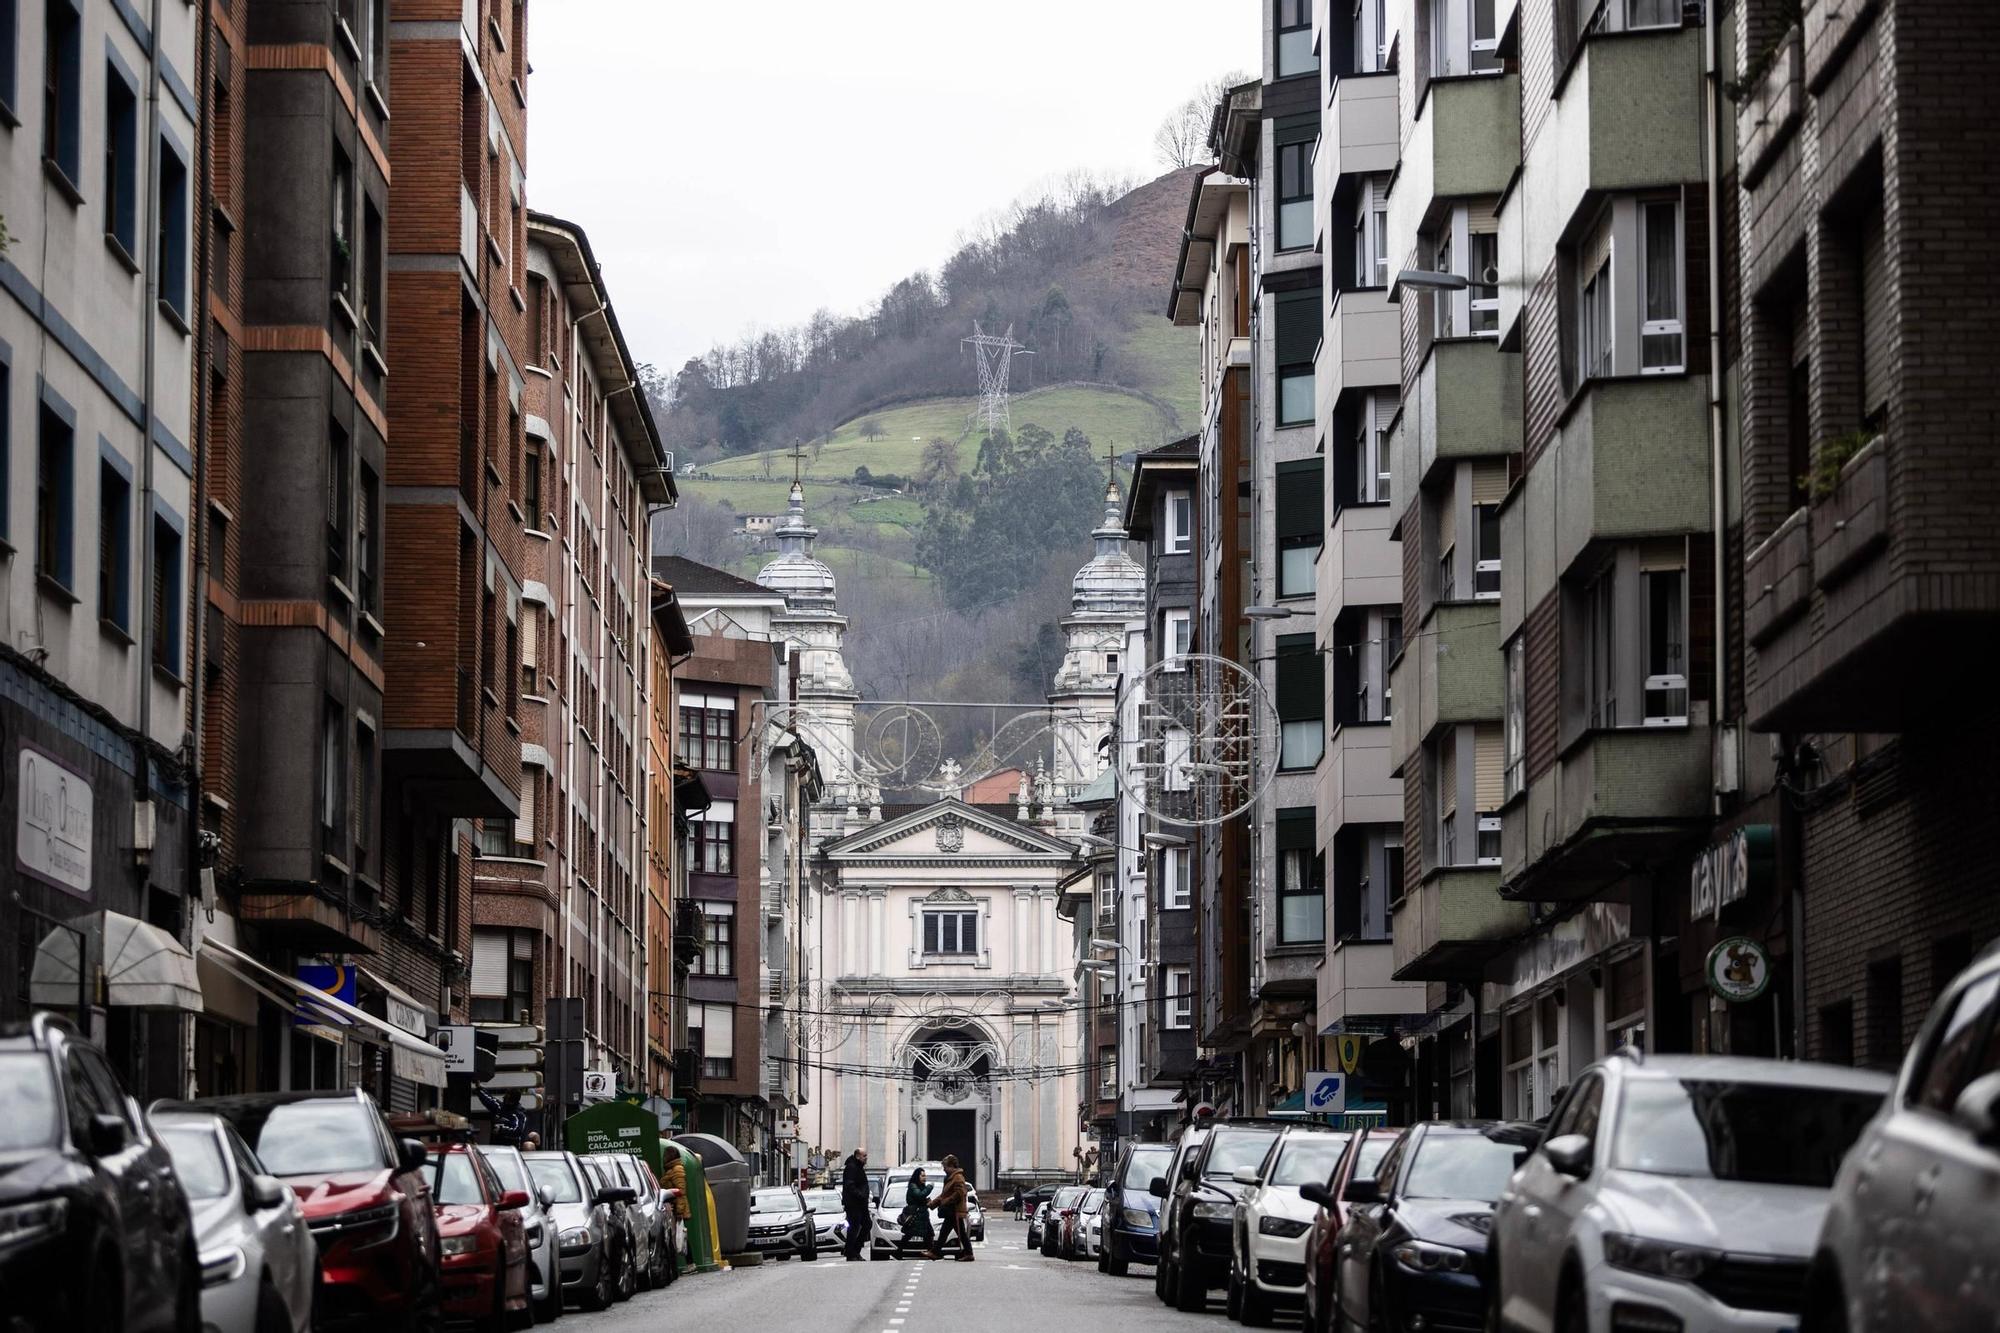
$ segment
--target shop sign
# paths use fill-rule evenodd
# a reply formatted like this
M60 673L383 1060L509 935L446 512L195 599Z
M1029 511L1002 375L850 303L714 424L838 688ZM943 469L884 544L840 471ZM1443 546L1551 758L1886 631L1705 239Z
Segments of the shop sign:
M92 898L92 835L94 796L88 780L42 752L23 743L19 751L17 854L19 868L33 877L87 900Z
M392 995L385 995L386 1020L391 1024L419 1037L425 1037L429 1027L427 1015L417 1007Z
M1711 990L1725 1001L1736 1003L1754 1000L1764 992L1770 982L1771 966L1768 954L1762 945L1745 937L1737 936L1718 941L1706 959L1705 974Z
M1335 1047L1339 1064L1343 1072L1350 1076L1356 1074L1362 1057L1365 1043L1364 1038L1357 1034L1343 1034L1335 1037Z
M1736 829L1725 839L1711 845L1694 858L1690 887L1690 917L1697 920L1707 917L1719 920L1722 907L1745 898L1754 889L1761 889L1768 880L1772 863L1773 831L1770 825L1746 825Z

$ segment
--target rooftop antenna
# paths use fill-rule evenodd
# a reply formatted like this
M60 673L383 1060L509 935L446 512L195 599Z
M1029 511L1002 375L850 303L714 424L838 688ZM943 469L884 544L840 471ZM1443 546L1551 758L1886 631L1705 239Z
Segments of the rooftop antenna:
M975 320L974 334L961 340L962 348L970 344L974 352L980 383L980 404L973 414L973 420L981 424L989 436L996 428L1011 431L1008 384L1012 357L1016 355L1033 355L1032 351L1013 339L1011 323L1003 335L986 335Z

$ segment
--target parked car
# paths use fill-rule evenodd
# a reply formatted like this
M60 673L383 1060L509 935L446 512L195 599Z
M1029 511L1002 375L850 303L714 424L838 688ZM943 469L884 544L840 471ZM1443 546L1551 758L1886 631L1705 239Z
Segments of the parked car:
M845 1236L836 1236L836 1230L845 1219L838 1188L814 1187L802 1191L802 1196L813 1220L816 1247L824 1249L839 1248Z
M869 1253L871 1260L892 1258L901 1239L900 1217L904 1208L908 1183L916 1168L923 1168L934 1199L946 1180L946 1172L940 1161L908 1161L888 1169L882 1189L877 1195L872 1218Z
M1155 1295L1163 1302L1171 1304L1175 1301L1175 1290L1169 1285L1170 1271L1167 1264L1166 1240L1168 1219L1173 1201L1173 1186L1190 1163L1198 1157L1210 1131L1208 1123L1187 1128L1179 1140L1164 1172L1147 1183L1148 1195L1155 1200L1158 1214L1158 1256L1155 1262Z
M1226 1284L1230 1268L1235 1207L1244 1187L1236 1178L1236 1172L1258 1166L1288 1122L1248 1120L1218 1122L1195 1155L1183 1157L1163 1216L1161 1264L1167 1271L1166 1288L1177 1309L1193 1313L1204 1308L1208 1289Z
M1250 1326L1267 1326L1275 1309L1301 1306L1304 1298L1306 1238L1319 1208L1300 1194L1305 1186L1322 1184L1336 1168L1348 1136L1318 1125L1302 1124L1282 1132L1259 1166L1237 1171L1235 1181L1244 1188L1234 1215L1227 1307L1231 1316Z
M1047 1222L1053 1199L1052 1194L1049 1199L1045 1199L1036 1204L1030 1216L1027 1234L1026 1245L1029 1250L1038 1250L1042 1248Z
M1794 1328L1803 1310L1807 1267L1839 1166L1891 1085L1887 1075L1844 1067L1737 1057L1617 1056L1593 1065L1581 1074L1549 1123L1546 1135L1498 1200L1491 1243L1490 1295L1502 1320L1515 1326L1579 1331L1668 1323L1713 1330L1773 1330Z
M677 1236L671 1204L662 1198L661 1188L648 1163L635 1153L601 1155L621 1184L633 1191L632 1211L636 1260L636 1278L639 1288L648 1290L666 1286L678 1274Z
M984 1208L976 1191L968 1189L966 1204L966 1221L968 1235L972 1241L982 1243L986 1240Z
M310 1326L318 1255L295 1195L264 1169L229 1124L213 1114L193 1112L159 1112L150 1118L156 1135L168 1150L190 1207L202 1266L201 1323L222 1333L304 1333Z
M2000 945L1987 950L1943 991L1918 1035L1880 1115L1866 1127L1836 1177L1810 1268L1805 1328L1811 1333L1868 1333L1889 1328L1961 1331L2000 1329L2000 1267L1993 1262L1995 1200L2000 1198Z
M1074 1206L1064 1214L1061 1235L1057 1249L1058 1257L1069 1261L1087 1256L1084 1247L1086 1218L1093 1210L1102 1206L1102 1190L1096 1187L1087 1187L1075 1202Z
M1032 1189L1020 1190L1011 1204L1017 1220L1031 1219L1041 1206L1050 1200L1058 1187L1054 1185L1041 1185Z
M424 1144L414 1139L395 1139L375 1102L364 1090L340 1092L279 1091L156 1105L155 1111L210 1111L228 1121L269 1173L286 1184L298 1198L319 1253L319 1279L315 1297L315 1329L346 1327L425 1329L435 1328L441 1309L440 1247Z
M609 1214L607 1254L609 1258L612 1299L619 1302L627 1301L637 1292L638 1228L632 1205L636 1200L629 1186L625 1185L601 1154L584 1154L576 1157L595 1198L606 1205Z
M469 1318L486 1333L498 1333L519 1321L532 1322L525 1231L521 1210L530 1199L526 1191L507 1190L482 1154L470 1143L438 1143L431 1149L429 1163L433 1201L437 1212L444 1296L443 1309L446 1316Z
M1103 1228L1106 1194L1102 1188L1090 1190L1080 1206L1075 1225L1076 1237L1071 1257L1081 1259L1097 1259L1103 1254Z
M1104 1247L1100 1260L1100 1271L1123 1277L1132 1261L1151 1263L1157 1260L1159 1201L1147 1190L1152 1178L1167 1171L1174 1150L1171 1144L1134 1144L1126 1146L1105 1188L1106 1194L1103 1213Z
M1073 1185L1059 1188L1050 1201L1039 1239L1041 1252L1048 1257L1063 1257L1063 1247L1070 1218L1087 1191L1083 1186Z
M563 1151L537 1151L522 1154L537 1187L548 1192L550 1225L555 1232L560 1289L565 1299L574 1298L584 1309L603 1310L614 1298L616 1227L611 1204L602 1198L577 1156Z
M534 1180L518 1147L503 1145L482 1145L479 1150L506 1190L524 1192L529 1200L519 1209L527 1244L529 1291L538 1321L550 1321L561 1315L562 1289L557 1253L557 1240L548 1210L550 1192Z
M191 1328L199 1325L203 1272L188 1204L167 1148L159 1142L101 1054L62 1018L41 1013L28 1020L0 1025L0 1291L27 1328Z
M1333 1333L1335 1326L1335 1237L1353 1205L1377 1201L1376 1172L1379 1163L1399 1136L1401 1130L1383 1127L1354 1130L1331 1177L1322 1185L1301 1187L1301 1197L1318 1205L1312 1229L1307 1233L1305 1260L1305 1326L1313 1333Z
M1490 1121L1431 1121L1412 1126L1402 1134L1379 1165L1376 1201L1358 1198L1335 1242L1338 1248L1336 1291L1342 1327L1404 1333L1430 1329L1480 1329L1486 1312L1482 1277L1493 1208L1525 1150L1506 1136L1507 1127Z
M817 1239L813 1217L800 1190L794 1185L760 1187L751 1192L748 1237L752 1251L782 1259L797 1256L809 1262L817 1258Z

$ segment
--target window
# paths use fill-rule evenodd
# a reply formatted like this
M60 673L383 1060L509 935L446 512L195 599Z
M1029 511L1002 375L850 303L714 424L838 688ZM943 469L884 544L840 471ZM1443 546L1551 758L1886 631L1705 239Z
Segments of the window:
M692 819L695 838L694 855L691 868L702 873L725 875L734 873L734 857L736 810L733 800L713 800L707 809Z
M528 529L540 529L543 523L542 484L542 457L539 445L530 443L525 447L523 494Z
M1448 728L1435 743L1432 758L1433 791L1431 804L1436 818L1436 863L1441 866L1459 865L1459 842L1457 831L1460 786L1457 762L1458 754L1456 728Z
M1162 1027L1167 1030L1186 1030L1192 1027L1193 1011L1192 970L1185 966L1169 966L1164 969L1164 1008Z
M1944 1117L1950 1117L1967 1082L1995 1071L2000 1045L1988 1037L2000 1006L2000 976L1989 974L1964 989L1952 1003L1945 1021L1938 1027L1920 1067L1911 1080L1911 1103Z
M375 87L378 94L386 96L389 60L389 39L388 0L366 0L368 16L365 53L366 57L364 80Z
M1455 206L1440 221L1432 239L1432 267L1436 272L1457 274L1467 279L1467 287L1456 290L1439 289L1432 294L1434 337L1497 336L1499 328L1497 219L1490 202Z
M1373 73L1385 70L1387 63L1387 43L1386 0L1355 0L1353 8L1353 64L1355 73Z
M1501 819L1497 814L1482 811L1477 814L1475 853L1476 863L1482 866L1499 866L1502 860L1501 839Z
M1334 672L1335 721L1341 725L1388 722L1392 717L1391 669L1401 642L1401 614L1387 608L1348 608L1336 621L1332 643L1332 664Z
M0 541L12 535L9 515L11 508L11 488L9 484L12 457L11 349L4 339L0 339ZM0 22L4 22L7 15L0 12Z
M1683 20L1683 0L1622 0L1622 6L1615 4L1606 7L1606 27L1615 27L1617 18L1622 15L1623 25L1626 30L1654 27L1681 27Z
M703 1078L728 1079L734 1077L734 1007L726 1004L690 1003L688 1020L691 1044L701 1052Z
M1525 783L1524 761L1525 745L1525 639L1517 633L1504 648L1505 692L1503 723L1503 790L1505 798L1510 799L1522 791Z
M1366 392L1357 401L1351 460L1355 502L1361 504L1388 504L1393 497L1392 458L1386 435L1387 425L1396 413L1397 399L1393 393Z
M1319 66L1313 47L1311 7L1310 0L1277 0L1275 69L1276 77L1281 79L1315 72Z
M1324 858L1312 848L1315 829L1313 810L1309 808L1278 811L1276 828L1278 943L1283 944L1320 943L1325 935Z
M1572 668L1579 687L1564 694L1566 736L1579 728L1685 725L1689 711L1686 553L1682 541L1664 540L1616 550L1593 578L1566 596L1564 643L1573 631L1578 642L1565 664Z
M17 106L18 28L17 0L0 0L0 106L9 120L18 120Z
M337 296L346 297L350 295L353 275L352 230L354 175L352 163L343 149L337 144L333 147L330 192L330 256L329 279L332 292Z
M1097 916L1100 923L1108 924L1116 921L1117 894L1116 874L1110 870L1103 870L1094 875L1094 886Z
M153 520L153 561L150 624L153 665L177 680L182 677L182 567L183 529L177 518L162 510L156 510Z
M1274 304L1279 426L1311 424L1316 412L1314 365L1322 330L1321 300L1319 288L1277 295Z
M1161 651L1165 659L1186 655L1191 645L1192 614L1189 610L1171 609L1163 612Z
M327 548L329 578L344 579L347 573L349 517L353 509L350 488L351 459L348 434L338 421L329 421L325 504L326 526L325 539Z
M1495 0L1428 0L1427 7L1420 11L1427 20L1430 28L1430 78L1500 73Z
M1192 499L1189 491L1175 490L1166 493L1164 499L1165 533L1162 554L1187 554L1192 548Z
M374 846L379 801L377 795L378 749L376 730L366 718L357 718L355 756L353 766L355 800L352 815L354 833L356 870L365 870L369 867L368 851ZM532 793L532 770L528 770L527 784L524 796ZM532 825L532 806L528 815Z
M1275 643L1276 703L1281 725L1280 769L1310 769L1318 764L1323 749L1325 733L1323 660L1310 634L1279 636Z
M1281 598L1312 596L1315 590L1315 561L1322 544L1324 525L1323 468L1321 458L1313 458L1277 463L1275 470L1277 559L1277 595Z
M131 500L131 481L121 462L107 456L100 461L99 490L99 547L98 612L100 619L124 631L130 630Z
M332 840L343 829L347 778L347 767L345 761L345 709L336 701L330 698L323 700L322 716L320 792L320 814L322 829L328 835L326 850L330 855L342 851Z
M1192 788L1189 767L1192 761L1192 737L1186 729L1175 726L1165 728L1162 740L1162 769L1164 790L1171 792L1186 792Z
M925 957L953 957L974 955L979 952L979 912L964 910L927 910L922 912L922 951Z
M363 199L362 258L363 269L360 293L360 318L369 341L379 343L382 338L382 313L386 306L385 230L381 211L372 199Z
M62 173L73 192L80 185L81 77L82 19L74 0L46 0L42 156Z
M1098 1093L1100 1098L1107 1100L1117 1098L1119 1088L1115 1047L1100 1047L1098 1053L1099 1079Z
M361 610L372 613L378 609L378 571L380 567L379 529L377 514L380 501L378 478L374 470L365 462L360 465L360 481L356 511L356 529L354 546L356 591Z
M1594 377L1678 373L1687 366L1685 274L1685 226L1678 199L1614 198L1597 222L1568 255L1570 274L1564 302L1564 318L1570 322L1565 369L1571 391Z
M187 156L163 133L159 142L159 189L156 257L161 302L184 327L188 317L188 231L189 229Z
M1497 336L1499 327L1497 231L1469 232L1469 287L1467 292L1469 315L1469 332L1481 336Z
M1316 116L1308 116L1300 123L1281 123L1274 130L1277 159L1277 248L1282 251L1306 248L1313 244L1313 161L1317 145L1318 121Z
M1499 506L1497 502L1475 502L1473 506L1474 565L1473 596L1479 600L1497 600L1501 594L1501 560ZM1504 472L1500 481L1504 486Z
M1160 849L1161 905L1164 910L1182 910L1191 906L1192 898L1191 869L1191 849L1187 847L1172 847Z
M1640 373L1663 373L1681 370L1685 366L1681 297L1682 257L1680 247L1678 206L1670 201L1646 202L1639 211L1644 262L1644 310L1640 333Z
M1865 1034L1867 1043L1865 1064L1869 1067L1893 1071L1900 1066L1904 1052L1903 996L1903 970L1900 957L1893 956L1868 962L1865 972Z
M1458 292L1441 288L1433 292L1433 329L1435 338L1456 337L1459 327L1457 320ZM1439 273L1457 273L1458 269L1455 257L1458 252L1454 247L1453 231L1447 218L1445 228L1434 241L1432 270Z
M1585 682L1588 693L1586 720L1588 726L1606 728L1618 725L1616 641L1616 566L1591 584L1585 595Z
M36 574L68 591L73 583L73 559L74 496L73 492L74 444L73 416L66 410L67 405L49 401L47 391L39 413L37 484Z
M702 930L699 949L692 970L695 974L710 976L732 976L736 972L734 952L735 932L735 904L731 902L705 901L699 903Z
M1688 716L1688 684L1686 670L1685 571L1674 569L1645 569L1640 574L1644 640L1643 722L1647 725L1672 725L1686 723Z
M679 708L679 759L691 767L708 771L731 772L735 771L735 697L728 695L705 696L691 693L682 695Z
M1356 286L1382 288L1388 286L1387 223L1386 176L1370 175L1361 178L1357 187L1354 228L1354 270Z
M524 930L475 928L472 933L472 960L469 990L471 1017L474 1022L519 1022L524 1011L531 1013L534 994L534 933Z
M131 80L114 57L107 60L105 87L105 230L135 266L138 249L139 154L138 99Z

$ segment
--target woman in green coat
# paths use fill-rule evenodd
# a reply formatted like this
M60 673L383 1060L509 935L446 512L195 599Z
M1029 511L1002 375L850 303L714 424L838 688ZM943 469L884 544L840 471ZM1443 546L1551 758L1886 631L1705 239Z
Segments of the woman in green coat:
M913 1172L906 1190L905 1207L899 1221L900 1233L895 1256L902 1259L906 1245L920 1243L926 1257L937 1258L929 1205L930 1190L924 1170L920 1167Z

